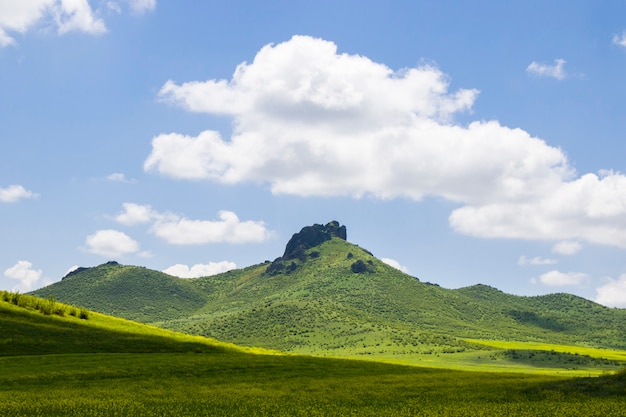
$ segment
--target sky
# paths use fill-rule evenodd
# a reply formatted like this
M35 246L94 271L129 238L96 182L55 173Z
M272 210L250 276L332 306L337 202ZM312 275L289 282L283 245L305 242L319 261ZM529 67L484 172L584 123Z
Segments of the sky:
M531 296L559 292L572 293L611 307L626 308L626 118L622 117L626 87L626 1L311 1L0 0L0 289L25 292L59 281L68 271L112 261L143 266L186 278L209 275L281 257L288 239L304 226L336 220L347 227L348 240L421 280L453 289L482 283L512 294Z

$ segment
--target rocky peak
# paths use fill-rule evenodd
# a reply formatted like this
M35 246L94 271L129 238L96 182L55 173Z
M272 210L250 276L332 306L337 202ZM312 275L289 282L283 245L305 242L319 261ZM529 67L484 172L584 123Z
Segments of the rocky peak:
M306 250L319 245L324 242L329 240L333 237L337 237L346 240L347 236L346 227L341 225L336 221L332 221L324 225L316 224L302 228L300 232L293 235L287 244L282 259L285 260L299 258Z

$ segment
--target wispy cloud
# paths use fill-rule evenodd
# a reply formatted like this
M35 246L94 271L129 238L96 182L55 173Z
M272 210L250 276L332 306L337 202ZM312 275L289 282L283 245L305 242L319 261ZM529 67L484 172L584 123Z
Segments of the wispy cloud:
M536 76L554 78L558 80L564 80L567 76L564 67L566 61L562 59L555 59L554 64L552 65L544 64L533 61L526 69L528 73Z
M558 261L554 259L543 258L538 256L537 257L529 258L525 257L527 256L521 256L518 260L518 265L524 266L525 265L549 265L558 263Z
M624 32L620 35L617 35L617 34L613 36L613 44L623 47L626 47L626 32Z
M108 180L114 182L127 183L131 183L136 182L134 181L136 180L127 178L125 174L123 173L112 173L105 178Z
M136 14L142 14L155 9L156 7L156 0L128 0L130 7L132 12Z

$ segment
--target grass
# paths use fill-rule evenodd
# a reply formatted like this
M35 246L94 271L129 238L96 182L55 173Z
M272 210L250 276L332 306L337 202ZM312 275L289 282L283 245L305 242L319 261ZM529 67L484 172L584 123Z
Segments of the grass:
M605 390L586 393L579 388L582 381L542 375L468 372L391 365L369 362L293 356L269 356L227 352L228 353L120 354L60 355L0 358L0 414L15 416L55 416L78 415L103 416L240 416L492 416L496 415L519 416L565 415L570 416L597 416L620 415L626 405L623 382L617 392Z
M47 315L26 306L26 299L21 307L0 298L0 396L0 416L65 416L69 415L114 416L413 416L592 416L622 415L626 402L626 372L594 378L566 378L562 376L503 372L475 372L389 364L374 362L289 355L254 349L245 349L201 337L186 335L90 312L88 321L69 315Z
M67 314L48 314L33 307L41 303L46 303L50 301L19 293L19 305L4 299L5 292L0 295L0 332L3 336L0 340L0 356L11 356L53 354L119 352L213 352L227 350L240 350L269 353L268 349L244 348L203 337L179 333L85 310L87 319L81 319L79 314L75 316ZM74 307L55 302L55 309L69 311Z

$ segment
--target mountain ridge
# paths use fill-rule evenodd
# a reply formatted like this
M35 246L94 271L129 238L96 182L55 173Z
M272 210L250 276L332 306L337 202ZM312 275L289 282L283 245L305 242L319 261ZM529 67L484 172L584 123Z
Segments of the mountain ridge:
M300 234L292 235L290 250L272 262L266 262L208 277L181 279L156 271L110 263L82 270L56 283L32 293L44 297L53 296L60 301L76 304L98 311L157 325L168 329L206 336L242 345L257 346L297 353L344 356L382 356L407 357L448 352L461 352L479 349L463 339L493 339L578 344L606 348L626 348L626 311L604 307L585 299L565 294L531 297L511 295L489 286L479 284L454 290L423 282L384 263L367 250L345 240L345 226L331 222L303 228Z

